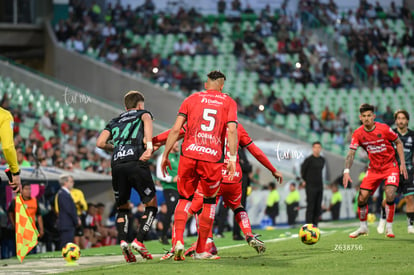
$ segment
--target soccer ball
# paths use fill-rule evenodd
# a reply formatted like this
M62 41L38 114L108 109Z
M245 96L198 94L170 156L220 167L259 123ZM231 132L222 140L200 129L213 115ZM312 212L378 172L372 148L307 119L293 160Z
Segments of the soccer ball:
M80 258L81 252L79 246L75 244L70 242L71 243L67 243L62 249L62 255L65 260L69 263L72 263L76 261Z
M376 218L375 214L371 213L369 213L367 217L368 224L369 223L374 223L376 219Z
M311 224L306 224L302 226L299 232L299 237L304 244L311 245L317 243L320 237L320 232L318 228Z

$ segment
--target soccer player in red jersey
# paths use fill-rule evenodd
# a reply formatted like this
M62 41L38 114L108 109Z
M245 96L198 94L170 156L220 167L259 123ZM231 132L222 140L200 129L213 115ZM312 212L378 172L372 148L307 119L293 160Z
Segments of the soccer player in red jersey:
M259 236L252 233L250 222L248 215L241 203L242 191L242 187L241 183L242 179L242 169L237 158L236 169L233 179L230 179L227 173L226 167L229 160L229 155L225 154L224 164L222 170L223 177L217 197L216 202L220 196L222 196L226 205L231 208L234 212L236 220L243 232L249 245L255 249L258 253L262 253L266 250L263 242L257 238ZM276 170L269 160L260 148L255 145L243 126L239 122L237 130L238 144L239 146L247 148L252 155L264 166L269 170L279 183L282 183L283 179L281 172ZM200 185L194 195L189 213L192 215L198 213L203 207L203 192ZM164 144L169 131L167 131L155 137L152 140L155 148ZM206 251L212 254L217 254L212 252L211 247L215 247L212 241L212 233L210 232L206 247ZM171 252L169 252L161 259L165 260L171 257ZM184 126L180 133L180 137L182 137L186 130ZM228 147L226 143L226 152L228 152ZM185 253L188 255L191 248Z
M233 178L236 166L237 156L237 106L234 100L222 92L226 75L217 71L213 71L208 74L208 79L205 85L206 91L195 93L185 99L179 109L176 121L171 129L167 139L161 165L163 173L167 173L166 168L170 166L168 156L174 144L178 138L182 127L187 121L187 129L181 149L181 155L179 163L177 187L180 197L174 213L173 238L174 260L183 260L185 253L183 235L192 199L199 182L204 193L203 208L199 221L199 235L194 259L213 259L217 257L205 251L205 244L214 221L216 198L222 177L221 171L224 159L224 146L227 127L230 158L228 168L230 178Z
M395 238L392 229L392 224L394 216L395 206L394 201L401 173L405 179L408 179L403 150L403 145L397 134L386 124L375 122L374 106L367 104L360 105L360 119L363 125L354 131L345 164L343 180L343 184L346 189L348 182L352 182L349 174L355 155L356 151L360 145L368 154L370 162L367 173L361 184L358 199L358 214L360 221L360 228L349 235L352 238L356 238L361 235L366 235L368 231L367 223L368 207L367 203L369 196L373 194L384 179L385 181L386 207L386 217L387 221L386 228L386 236L390 238ZM392 143L395 144L401 163L399 168L395 156L395 152Z

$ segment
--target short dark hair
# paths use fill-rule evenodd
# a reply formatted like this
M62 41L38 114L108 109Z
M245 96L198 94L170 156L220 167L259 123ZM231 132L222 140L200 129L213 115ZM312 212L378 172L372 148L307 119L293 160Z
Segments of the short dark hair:
M315 145L321 145L322 146L320 141L316 141L312 143L312 147Z
M31 184L31 183L27 181L23 181L22 183L21 181L22 188L26 186L30 186Z
M226 79L226 77L222 72L218 71L212 71L206 76L210 79L214 81L215 80L222 78L224 78L225 81Z
M407 111L403 109L401 109L397 110L394 114L394 118L396 121L398 114L402 114L407 118L405 119L410 120L410 116L408 112Z
M275 189L276 186L274 182L270 182L269 185L270 188Z
M374 112L374 106L366 103L362 104L361 104L359 109L360 113L361 114L367 111L371 111Z
M137 106L138 102L144 102L144 97L142 93L137 91L129 91L124 97L124 103L127 110L134 108Z

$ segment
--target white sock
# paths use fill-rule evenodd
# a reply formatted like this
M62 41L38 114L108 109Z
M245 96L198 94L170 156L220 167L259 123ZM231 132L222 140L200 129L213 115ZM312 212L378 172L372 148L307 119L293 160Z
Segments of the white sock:
M392 223L388 223L387 221L386 227L387 231L388 229L392 230Z
M360 228L368 228L367 223L367 221L360 221Z

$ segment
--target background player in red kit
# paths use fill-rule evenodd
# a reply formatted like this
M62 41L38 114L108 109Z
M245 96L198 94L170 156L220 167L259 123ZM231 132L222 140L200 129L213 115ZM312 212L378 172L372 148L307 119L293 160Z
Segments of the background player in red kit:
M199 234L196 251L195 259L211 259L218 258L205 251L205 244L214 221L216 197L222 177L221 171L223 166L225 137L227 127L230 156L228 169L232 179L236 167L237 155L237 106L234 100L222 92L224 85L225 75L217 71L213 71L208 74L208 79L205 85L206 91L195 93L186 98L180 107L176 120L167 139L162 162L162 170L165 174L169 161L168 156L174 144L178 138L182 127L187 121L187 129L181 149L181 155L178 170L177 188L180 196L174 215L173 238L174 260L183 260L185 251L183 236L192 198L199 182L203 190L204 198L203 210L200 216Z
M241 203L242 191L242 171L238 158L236 171L233 179L230 179L226 173L225 175L225 167L223 167L223 178L217 197L218 198L222 195L225 205L233 210L236 219L249 245L255 249L258 253L263 253L265 250L265 246L263 242L257 238L259 235L253 235L248 214ZM264 166L269 170L279 183L282 183L283 179L282 173L273 166L260 148L255 145L243 126L239 123L237 128L238 140L238 145L245 148ZM202 190L198 189L194 197L190 212L197 213L202 207L201 195L197 195L197 192L202 194ZM214 246L211 238L207 243L207 251L210 247L214 247ZM228 156L226 156L225 163L228 162ZM213 237L211 233L209 237Z
M392 224L394 216L395 206L394 201L396 192L399 182L399 176L400 172L407 180L407 172L404 158L403 145L397 134L386 124L375 122L374 106L367 104L360 105L360 119L363 125L354 131L346 160L343 180L343 184L346 189L349 181L352 182L349 174L355 155L356 151L360 145L368 154L370 162L367 173L361 184L358 199L358 214L360 221L360 228L349 235L352 238L356 238L361 235L364 235L368 233L367 221L368 207L367 203L369 196L373 194L383 180L385 180L386 208L386 216L387 220L386 231L386 236L391 238L395 237L392 230ZM397 151L401 161L400 167L398 167L392 142L396 145Z

